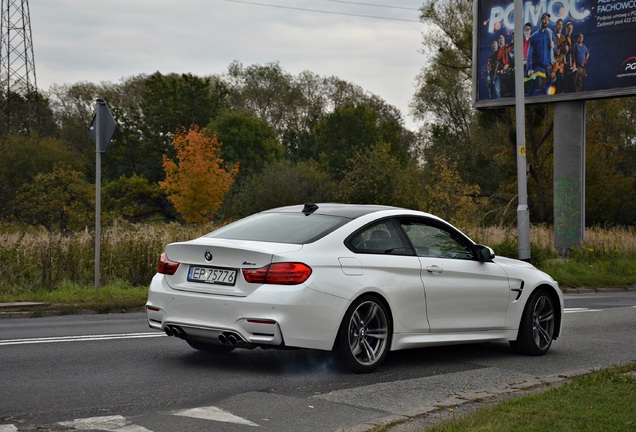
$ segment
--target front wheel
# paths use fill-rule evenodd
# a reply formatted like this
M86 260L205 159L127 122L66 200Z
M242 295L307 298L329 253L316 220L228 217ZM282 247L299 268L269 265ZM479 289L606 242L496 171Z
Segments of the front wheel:
M384 360L389 351L392 331L387 308L384 303L372 296L363 296L356 300L350 307L345 315L338 333L336 344L336 350L344 364L348 369L356 373L367 373L376 369Z
M556 315L553 301L546 290L541 289L532 294L527 304L521 319L518 337L516 341L511 341L510 344L514 351L524 354L537 356L544 355L549 349L554 337L556 325Z

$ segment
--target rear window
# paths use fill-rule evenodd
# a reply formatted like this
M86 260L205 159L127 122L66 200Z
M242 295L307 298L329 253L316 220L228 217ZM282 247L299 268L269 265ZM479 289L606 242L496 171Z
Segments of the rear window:
M296 214L286 213L262 213L245 218L207 234L205 237L241 240L261 241L279 243L304 244L318 240L351 220L347 218L314 214L307 216L301 213Z

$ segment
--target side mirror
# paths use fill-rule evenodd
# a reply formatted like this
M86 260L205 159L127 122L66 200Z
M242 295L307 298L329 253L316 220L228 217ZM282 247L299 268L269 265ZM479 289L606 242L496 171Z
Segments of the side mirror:
M494 251L490 247L482 245L476 245L475 249L478 261L483 262L487 262L492 261L495 257L495 255Z

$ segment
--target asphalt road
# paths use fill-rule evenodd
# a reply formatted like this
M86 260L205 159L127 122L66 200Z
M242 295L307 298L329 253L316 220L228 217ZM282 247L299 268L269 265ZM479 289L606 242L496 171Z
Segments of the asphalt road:
M636 360L636 292L567 295L563 335L544 358L513 355L507 343L496 343L392 352L383 367L374 374L354 376L335 367L329 354L311 351L239 350L224 356L208 355L192 350L184 342L147 329L143 314L90 315L0 320L0 432L85 430L130 432L263 430L290 431L364 431L376 424L418 416L429 411L458 406L472 399L514 392L519 389L604 367Z

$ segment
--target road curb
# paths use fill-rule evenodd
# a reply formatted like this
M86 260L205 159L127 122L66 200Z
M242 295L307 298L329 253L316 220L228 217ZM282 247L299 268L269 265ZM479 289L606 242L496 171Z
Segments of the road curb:
M426 405L403 415L394 414L352 427L340 430L339 432L369 432L379 427L384 431L397 432L420 432L446 421L459 418L483 407L499 403L509 398L540 393L560 386L576 376L591 373L598 369L584 369L565 374L551 375L546 377L530 379L522 382L509 383L505 386L460 392Z
M636 291L636 286L630 286L626 287L604 288L591 288L587 287L569 288L570 287L563 288L562 286L561 290L563 294L592 294L599 293L622 292L631 292Z
M97 311L88 309L76 308L72 305L62 304L53 304L41 302L10 302L8 303L0 303L0 319L49 317L53 316L72 315L111 314L109 313L130 313L145 312L145 306L129 308L114 308L104 311Z

